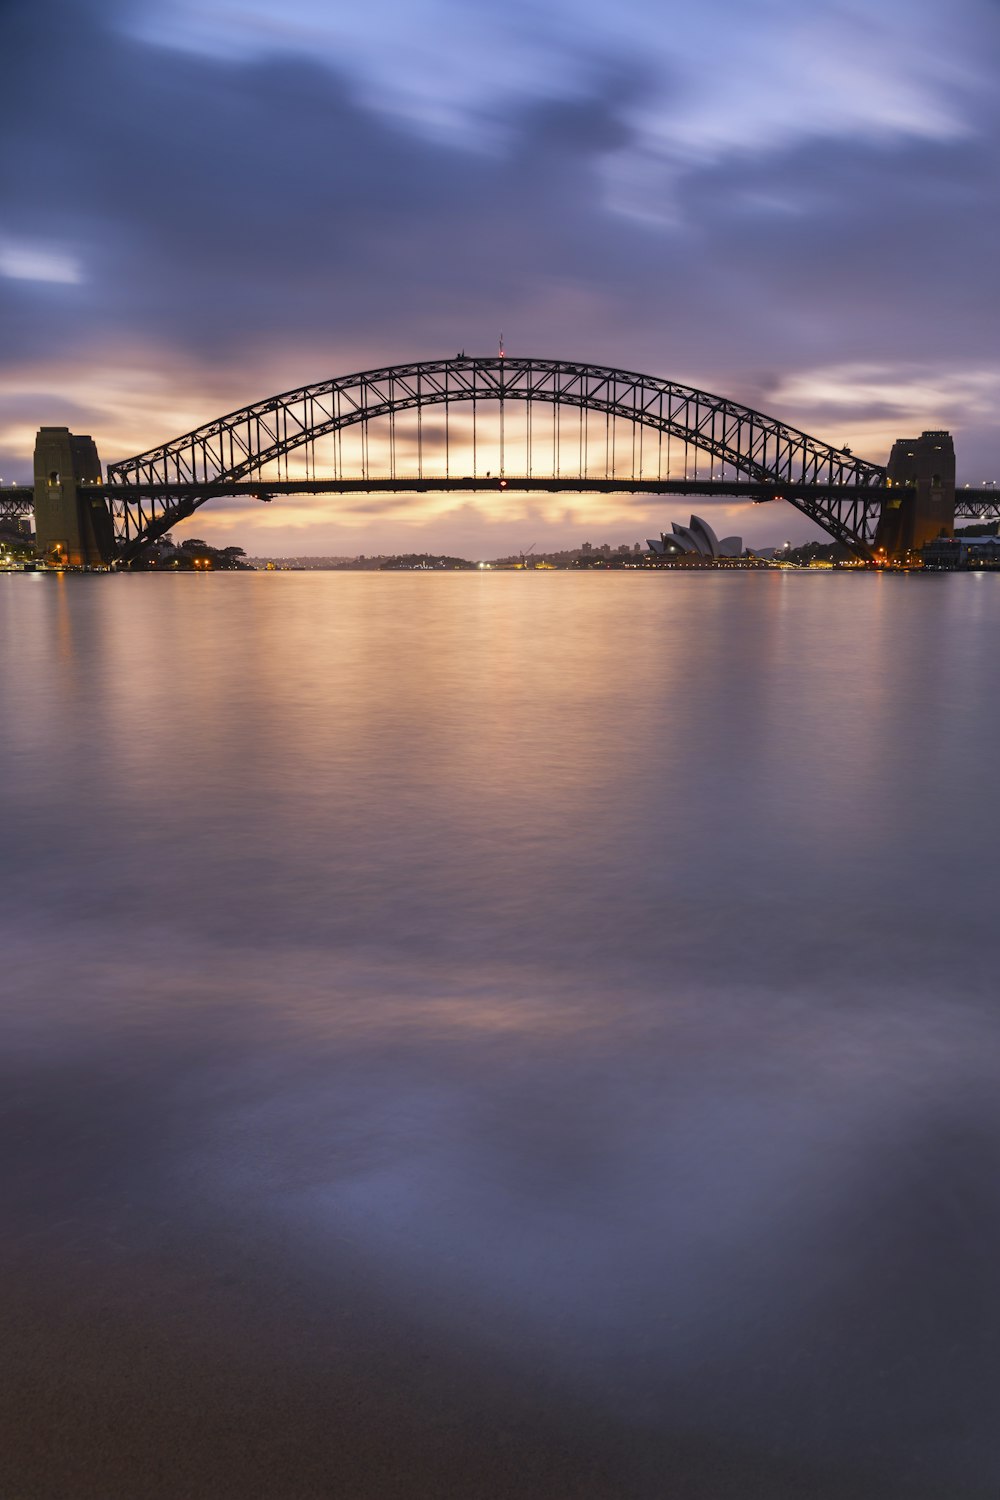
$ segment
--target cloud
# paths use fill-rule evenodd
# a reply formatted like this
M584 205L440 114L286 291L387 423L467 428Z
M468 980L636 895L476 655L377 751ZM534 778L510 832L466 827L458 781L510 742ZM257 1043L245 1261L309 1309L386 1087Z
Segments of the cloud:
M28 450L27 423L5 411L2 391L47 390L106 414L92 423L106 457L121 457L271 391L386 361L493 347L502 327L509 351L592 359L663 374L739 398L881 460L894 422L943 421L924 401L907 411L916 371L927 369L927 389L944 395L998 369L991 341L992 244L1000 229L994 186L997 112L976 74L997 39L996 13L962 0L942 41L930 8L919 5L906 32L892 7L876 20L827 5L791 29L739 95L748 122L742 138L729 126L708 142L694 128L705 71L693 61L708 23L721 27L719 75L705 97L715 99L734 77L740 36L751 64L790 22L784 5L759 6L744 20L721 1L652 46L660 18L634 0L609 44L604 15L584 7L571 39L562 6L553 4L532 43L522 7L497 23L522 70L455 104L451 127L430 129L390 95L398 64L375 65L381 8L333 27L329 10L294 4L278 28L272 7L236 9L205 9L214 40L180 46L188 20L159 6L62 6L47 0L8 8L3 22L15 147L0 157L0 190L21 244L86 269L86 282L1 279L0 424L18 438L0 457L6 473ZM946 413L977 476L994 441L985 404L949 400ZM493 20L464 21L447 45L452 72L464 56L477 83L509 55L473 47L493 37ZM834 408L822 393L824 371L885 370L887 386ZM817 94L809 128L794 129L787 90L793 75ZM771 129L759 99L784 96L782 120ZM456 14L429 1L412 12L439 18ZM310 26L322 33L308 58Z
M23 280L73 285L83 281L83 274L78 261L73 255L50 247L38 246L0 239L0 276L15 280Z
M291 48L353 75L364 103L435 135L463 134L494 141L525 99L585 95L597 60L643 57L650 85L631 105L648 147L712 157L722 150L780 146L794 140L835 135L950 137L964 131L965 98L972 87L990 88L990 72L975 36L990 20L987 0L955 0L945 24L934 0L883 0L876 11L853 0L821 0L805 9L789 0L713 0L671 13L668 24L657 0L622 0L612 9L584 0L515 1L503 6L471 8L461 0L373 0L363 8L332 8L318 0L289 0L277 18L270 0L153 0L137 8L130 21L135 34L193 54L248 60Z

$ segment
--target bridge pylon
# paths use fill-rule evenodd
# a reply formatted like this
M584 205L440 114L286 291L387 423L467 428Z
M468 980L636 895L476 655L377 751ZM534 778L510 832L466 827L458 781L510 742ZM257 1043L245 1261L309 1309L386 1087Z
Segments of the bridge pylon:
M93 567L109 564L116 553L111 517L102 489L101 463L93 437L73 434L66 427L42 427L37 434L34 458L34 504L36 547L42 558L74 567Z
M953 536L956 499L954 442L949 431L926 431L918 438L898 439L893 445L886 473L886 488L874 543L875 557L900 560L942 534Z

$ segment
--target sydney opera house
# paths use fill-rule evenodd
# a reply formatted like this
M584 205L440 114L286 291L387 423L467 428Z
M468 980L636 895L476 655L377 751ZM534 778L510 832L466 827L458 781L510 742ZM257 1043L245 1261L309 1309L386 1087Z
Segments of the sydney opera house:
M662 533L659 539L646 539L653 561L670 561L694 566L739 559L743 552L743 538L733 536L719 540L712 528L703 518L692 515L687 527L674 522L670 533Z

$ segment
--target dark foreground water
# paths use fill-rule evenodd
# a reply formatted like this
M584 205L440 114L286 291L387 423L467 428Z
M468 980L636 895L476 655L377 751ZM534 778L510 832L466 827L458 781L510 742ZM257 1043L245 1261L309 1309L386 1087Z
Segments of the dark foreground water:
M473 575L0 578L0 836L3 848L0 1493L7 1500L554 1498L561 1500L904 1500L1000 1493L1000 1060L998 890L1000 576L887 577L774 574L690 577Z

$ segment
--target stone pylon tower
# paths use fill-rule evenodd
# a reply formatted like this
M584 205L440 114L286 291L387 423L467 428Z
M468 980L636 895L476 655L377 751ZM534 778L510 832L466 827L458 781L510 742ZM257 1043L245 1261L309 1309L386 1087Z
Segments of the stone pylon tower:
M955 502L955 452L951 434L944 431L926 431L918 438L897 440L893 445L887 468L887 489L875 541L875 555L900 560L943 533L949 536L954 534ZM894 495L893 491L902 486L913 486L908 492Z
M93 438L75 434L63 427L42 427L37 434L34 459L34 506L37 550L44 557L74 567L102 566L111 560L114 548L111 518L102 492L93 490L102 483L100 459Z

